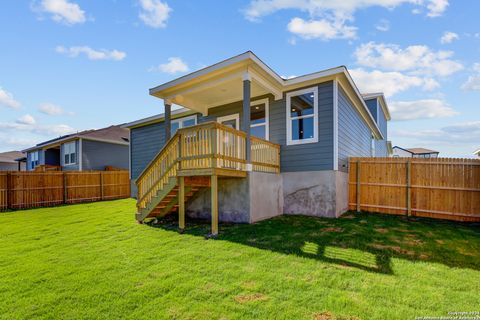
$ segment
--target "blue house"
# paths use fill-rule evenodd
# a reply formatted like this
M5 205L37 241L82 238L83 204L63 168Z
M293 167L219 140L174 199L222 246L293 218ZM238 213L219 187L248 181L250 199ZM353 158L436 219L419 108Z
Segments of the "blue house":
M127 170L129 167L129 149L128 130L118 125L95 130L88 130L63 136L40 143L23 151L27 156L27 170L30 171L34 170L40 166L47 167L56 167L63 171L104 170L106 166L110 166Z
M385 98L381 93L362 95L345 67L341 66L289 79L282 78L254 54L249 51L150 89L150 95L163 99L166 112L123 125L130 130L130 148L132 189L138 200L136 218L140 221L178 211L180 228L184 227L185 216L211 218L212 234L216 234L218 220L250 223L282 214L300 214L318 216L338 217L348 209L348 158L363 156L388 157L387 124L390 116ZM173 103L181 108L172 110Z

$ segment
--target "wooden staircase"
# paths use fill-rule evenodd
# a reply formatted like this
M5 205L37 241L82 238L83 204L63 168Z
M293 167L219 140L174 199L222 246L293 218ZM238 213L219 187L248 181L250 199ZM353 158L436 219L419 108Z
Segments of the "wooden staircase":
M163 217L168 214L177 212L179 207L179 187L177 178L173 177L170 177L169 182L160 190L157 193L151 200L145 208L140 208L137 213L136 218L138 221L142 221L146 219L153 218ZM200 191L210 186L210 179L206 177L185 177L185 202L187 203Z

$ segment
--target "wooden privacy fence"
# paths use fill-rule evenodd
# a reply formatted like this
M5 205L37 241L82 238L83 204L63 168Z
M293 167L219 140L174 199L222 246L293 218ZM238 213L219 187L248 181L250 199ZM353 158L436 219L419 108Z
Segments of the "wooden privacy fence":
M480 160L470 159L438 158L425 159L421 158L349 158L349 210L377 212L402 215L434 218L473 222L480 221Z
M53 171L51 172L0 172L0 210L53 206L61 204L67 204L126 198L130 197L130 184L128 171L97 171L75 172L63 172Z

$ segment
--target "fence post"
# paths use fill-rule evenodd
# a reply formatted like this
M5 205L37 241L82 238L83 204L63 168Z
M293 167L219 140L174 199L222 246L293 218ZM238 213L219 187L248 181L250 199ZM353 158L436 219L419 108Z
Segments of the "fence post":
M360 198L360 160L357 160L356 165L356 200L357 202L356 207L356 211L359 212L361 211Z
M406 187L406 200L407 208L406 214L407 212L407 217L410 217L411 215L411 161L409 160L407 160L406 171L406 178L407 182Z
M101 200L104 200L104 179L103 172L100 172L100 182L101 196Z
M9 172L7 172L6 179L6 201L7 209L11 209L11 197L12 199L11 192L11 173Z
M64 204L67 204L68 196L67 183L67 179L66 172L63 171L63 199Z

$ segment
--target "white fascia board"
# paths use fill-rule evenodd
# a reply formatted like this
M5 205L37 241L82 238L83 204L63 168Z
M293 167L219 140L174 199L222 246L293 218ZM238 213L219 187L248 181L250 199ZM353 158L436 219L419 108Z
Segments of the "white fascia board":
M159 122L163 121L165 117L165 116L164 112L160 114L156 115L138 120L131 122L125 124L120 127L125 128L129 128L140 126L144 124L155 122ZM189 114L196 113L196 112L186 108L181 107L183 108L172 110L171 115L172 116L188 115Z

